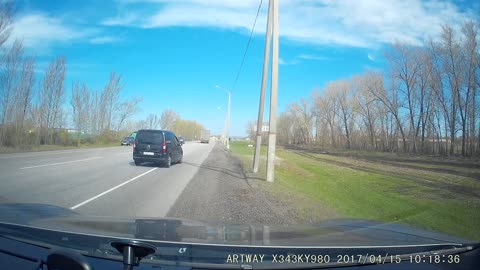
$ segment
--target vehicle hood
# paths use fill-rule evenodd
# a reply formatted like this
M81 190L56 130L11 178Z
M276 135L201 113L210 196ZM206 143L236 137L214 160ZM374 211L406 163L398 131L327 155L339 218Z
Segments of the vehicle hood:
M387 223L369 220L353 219L340 219L330 220L313 225L245 225L210 223L177 218L139 219L90 216L78 213L69 209L45 204L24 204L10 203L8 204L0 204L0 235L2 226L16 224L24 226L65 232L124 238L154 240L159 241L218 244L270 246L352 246L384 246L450 244L466 244L475 242L398 223Z

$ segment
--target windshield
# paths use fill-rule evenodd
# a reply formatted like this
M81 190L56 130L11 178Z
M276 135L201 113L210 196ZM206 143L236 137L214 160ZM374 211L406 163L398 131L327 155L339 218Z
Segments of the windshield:
M262 0L236 1L167 0L46 1L0 1L0 222L96 235L190 243L251 246L368 247L462 244L480 242L480 25L478 1L436 0L386 1L302 1Z

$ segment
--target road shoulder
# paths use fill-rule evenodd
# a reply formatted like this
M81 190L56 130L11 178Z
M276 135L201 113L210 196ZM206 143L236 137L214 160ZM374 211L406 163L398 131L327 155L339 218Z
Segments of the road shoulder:
M282 201L276 199L268 192L254 184L244 174L241 160L234 156L221 145L217 143L207 158L201 165L198 171L167 214L168 217L182 218L210 222L236 224L297 224L299 220L297 213L289 206Z

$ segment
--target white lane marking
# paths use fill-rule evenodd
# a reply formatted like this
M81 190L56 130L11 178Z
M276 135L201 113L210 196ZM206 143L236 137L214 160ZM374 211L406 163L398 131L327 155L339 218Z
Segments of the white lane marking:
M8 154L1 154L5 156L0 156L0 159L5 158L13 158L30 157L42 156L53 155L67 154L74 153L81 153L86 152L88 151L83 151L75 150L77 151L59 152L51 153L33 154L27 155L29 154L23 155L17 155L12 156Z
M84 153L93 152L96 150L105 150L109 148L92 148L90 149L76 149L71 151L61 150L45 151L33 154L27 154L29 153L13 155L7 153L1 154L0 155L0 159L16 158L31 157L43 156L58 155L76 153Z
M55 163L46 164L33 166L25 167L20 168L20 170L27 169L37 168L42 167L58 165L66 164L70 163L81 162L91 160L102 158L103 157L92 157L94 158L90 158L78 160L69 161L65 162Z
M153 171L159 168L157 167L156 167L131 179L126 181L99 194L76 205L71 207L70 209L73 210L86 204L102 196L131 182Z

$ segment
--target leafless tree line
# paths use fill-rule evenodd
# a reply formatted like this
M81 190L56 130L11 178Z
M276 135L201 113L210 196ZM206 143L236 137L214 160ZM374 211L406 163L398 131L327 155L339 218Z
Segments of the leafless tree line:
M134 97L123 101L120 94L123 88L122 76L113 72L103 90L97 91L88 88L87 83L73 82L71 89L71 98L69 106L66 100L67 92L65 81L67 70L67 61L65 57L59 56L52 61L41 78L36 78L35 73L36 66L34 57L26 55L22 40L14 40L11 45L6 45L11 33L13 18L13 1L0 1L0 8L0 137L0 146L21 147L28 145L47 144L62 144L73 142L65 128L74 128L79 133L94 135L103 135L107 133L117 135L124 126L126 121L138 112L138 106L141 101L141 98ZM77 144L81 141L77 135Z
M444 155L454 155L471 156L480 154L480 116L479 112L480 64L480 49L477 43L479 39L477 22L466 22L458 32L452 27L445 24L438 39L432 39L422 48L399 43L394 44L385 52L389 67L384 72L368 71L362 74L328 83L325 88L313 92L310 98L291 103L287 111L281 114L277 124L278 141L282 144L316 144L324 147Z
M199 138L202 130L204 129L204 126L199 123L195 121L182 119L180 115L175 110L167 109L162 112L161 116L154 114L149 114L145 120L141 120L133 123L132 129L138 130L139 129L161 129L170 130L174 132L177 136L183 136L187 140L194 140Z
M123 88L121 81L121 76L113 72L110 76L109 80L102 91L97 91L89 89L85 83L74 82L72 86L71 104L74 123L77 129L92 134L99 134L103 132L115 131L117 132L124 128L125 122L139 111L139 105L142 100L140 97L135 97L122 101L120 94Z

